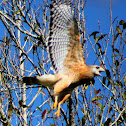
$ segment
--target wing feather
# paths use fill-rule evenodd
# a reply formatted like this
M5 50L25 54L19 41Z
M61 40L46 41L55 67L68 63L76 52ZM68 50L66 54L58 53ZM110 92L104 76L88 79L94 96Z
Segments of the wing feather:
M64 70L66 68L68 68L71 61L78 62L83 61L82 48L82 46L79 39L80 39L79 32L77 25L77 23L74 17L74 14L70 5L64 4L53 4L53 6L51 6L50 17L50 30L48 42L48 51L50 60L53 67L56 72L60 72Z

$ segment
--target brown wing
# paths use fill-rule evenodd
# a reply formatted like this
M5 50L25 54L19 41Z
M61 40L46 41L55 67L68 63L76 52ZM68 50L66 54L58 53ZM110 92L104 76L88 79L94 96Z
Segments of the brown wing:
M74 18L74 23L73 21L72 26L69 30L70 41L69 39L70 43L69 44L68 52L64 61L64 65L67 67L71 67L71 65L73 66L80 63L80 64L84 64L85 62L83 56L82 49L82 45L80 41L80 34L77 24L76 20Z
M70 67L70 64L75 63L84 62L82 51L82 46L80 42L80 36L79 31L76 20L75 20L74 16L74 12L73 12L71 7L70 4L53 4L52 8L51 6L50 21L50 31L48 43L48 51L50 60L53 67L56 72L61 72L65 70L63 69Z

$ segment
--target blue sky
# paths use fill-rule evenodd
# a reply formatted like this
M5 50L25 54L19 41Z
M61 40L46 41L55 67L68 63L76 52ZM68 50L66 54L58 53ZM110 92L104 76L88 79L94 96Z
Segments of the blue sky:
M110 17L109 4L109 0L87 0L87 3L85 7L86 26L86 31L87 29L88 34L90 34L94 31L98 30L98 20L100 23L102 32L107 33L109 32L110 24ZM117 18L119 21L123 19L124 20L126 21L126 14L125 16L126 8L126 0L112 0L112 11L113 21L118 15L118 18ZM4 28L1 21L0 22L0 26L1 30L0 35L0 41L3 38L4 34Z
M85 7L86 26L86 29L89 35L94 31L99 31L98 25L98 21L100 22L101 30L103 34L108 34L110 29L110 15L109 4L109 0L87 0L87 3ZM112 0L112 15L113 21L117 16L117 20L115 21L119 20L118 21L122 20L122 19L126 21L126 0ZM1 41L4 35L4 28L0 20L0 39ZM87 63L91 64L90 61L93 63L94 63L94 61L88 60ZM36 100L42 102L42 100L38 99ZM95 40L91 39L93 43L93 41ZM44 109L46 108L45 106ZM126 56L126 53L125 54Z
M93 31L99 30L98 29L98 20L100 23L102 32L106 33L106 32L108 33L109 32L110 24L110 13L109 4L109 0L87 0L87 3L85 9L86 24L86 28L89 34L90 33ZM126 14L125 16L126 8L126 0L112 0L112 6L111 4L112 9L112 13L113 21L117 16L117 18L119 21L123 19L124 20L126 21Z
M108 34L110 31L111 22L110 17L110 11L109 0L87 0L87 3L85 7L85 14L86 22L85 26L88 34L89 36L92 32L97 31L99 31L98 21L99 21L101 30L102 35L103 34ZM126 0L113 0L110 2L112 2L111 6L112 12L112 20L113 22L115 18L116 18L115 22L113 26L114 30L115 30L115 28L118 21L118 24L120 20L122 20L126 21L126 14L125 16L126 9L125 4L126 6ZM91 60L91 56L92 57L90 54L88 60L87 58L87 63L94 63L93 60L95 59ZM95 42L93 38L94 37L90 37L91 42L93 43ZM125 56L126 54L126 50L124 54ZM109 52L108 53L109 55Z

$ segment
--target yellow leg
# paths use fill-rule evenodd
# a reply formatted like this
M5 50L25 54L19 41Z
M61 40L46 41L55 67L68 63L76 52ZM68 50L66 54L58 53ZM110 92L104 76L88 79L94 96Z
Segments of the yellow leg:
M57 103L58 99L58 96L55 96L55 101L53 105L53 109L56 109L57 105L58 101Z
M60 115L60 107L61 103L58 104L58 108L57 111L53 114L58 116L57 117L61 116Z
M65 95L63 99L58 103L58 108L56 112L53 114L58 116L57 117L61 116L60 115L60 106L64 101L70 97L70 94L66 94L68 95Z

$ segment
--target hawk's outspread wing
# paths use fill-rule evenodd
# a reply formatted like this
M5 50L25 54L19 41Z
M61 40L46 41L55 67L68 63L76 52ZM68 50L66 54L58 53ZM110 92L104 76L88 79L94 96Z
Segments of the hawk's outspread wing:
M57 73L56 74L52 74L33 77L25 77L23 78L23 82L27 84L38 84L46 86L53 87L53 89L55 97L55 102L53 106L55 110L55 107L56 109L58 103L58 109L56 113L55 113L58 117L60 114L60 106L70 95L73 89L80 84L89 82L90 79L94 78L94 76L101 76L100 72L104 71L104 69L99 66L95 65L89 66L86 65L84 60L82 50L82 46L80 40L80 35L77 22L74 16L74 12L73 12L71 7L70 4L63 3L57 3L59 4L54 3L51 7L50 18L50 30L49 34L48 45L47 45L49 57L52 65L54 69Z
M74 12L72 10L71 6L66 4L54 4L51 6L50 19L50 30L48 44L48 51L50 60L52 65L56 72L60 72L64 71L65 68L69 67L69 64L72 64L72 62L81 62L83 61L82 48L80 41L80 38L78 26L76 20L74 16Z

